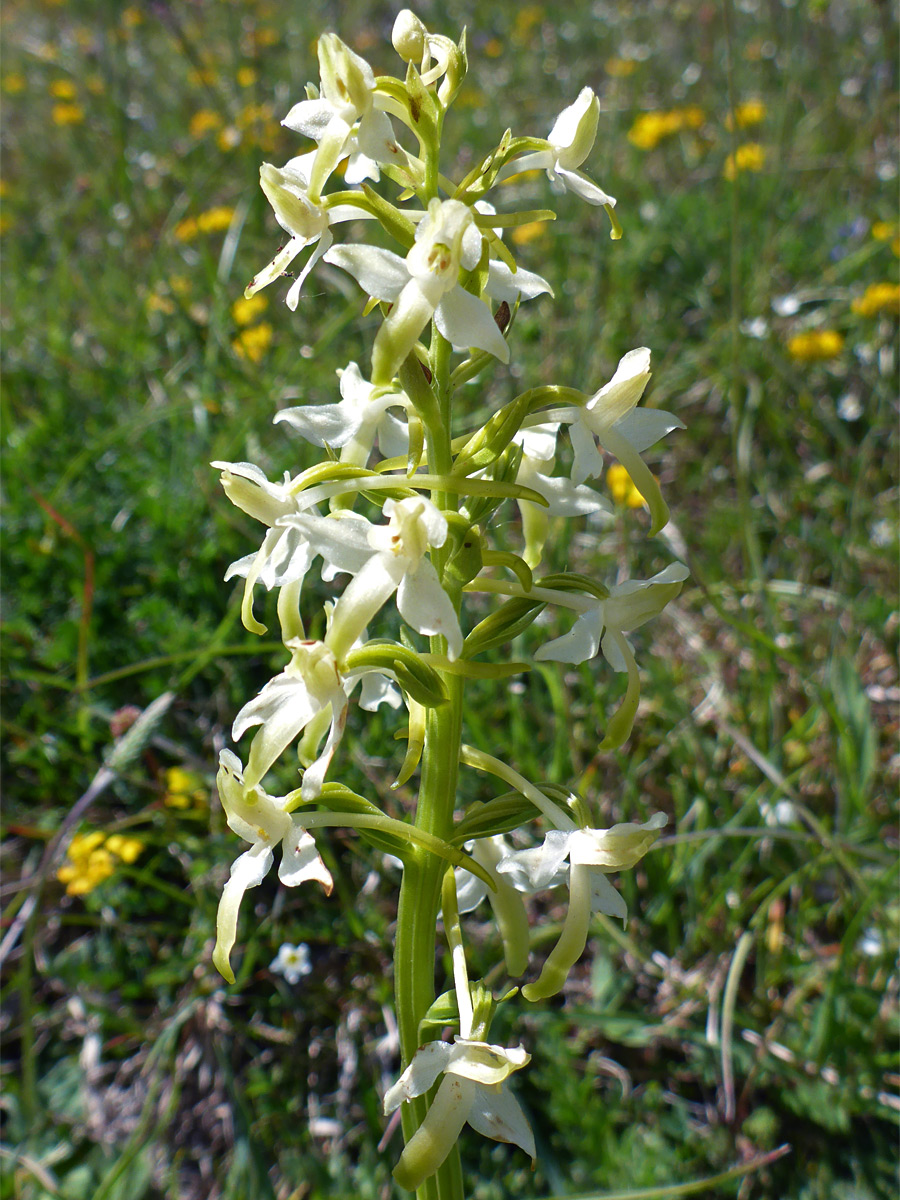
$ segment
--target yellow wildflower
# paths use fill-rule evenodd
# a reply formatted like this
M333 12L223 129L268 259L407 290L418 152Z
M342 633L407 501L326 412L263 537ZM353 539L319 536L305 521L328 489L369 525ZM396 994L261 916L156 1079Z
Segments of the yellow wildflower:
M193 115L189 123L189 131L191 136L195 138L201 138L211 131L219 128L222 124L222 117L214 111L209 109L201 109Z
M147 295L145 303L145 309L148 315L157 312L167 315L171 315L176 311L176 307L173 301L169 296L161 294L154 290Z
M484 45L484 51L487 56L493 58L498 58L502 55L504 47L502 42L497 38L492 38Z
M129 837L119 834L112 834L106 840L106 849L127 864L133 864L144 850L144 843L138 839Z
M272 111L271 106L264 104L252 104L244 107L236 119L236 124L239 129L243 130L254 124L268 121L272 119Z
M165 773L166 787L166 793L164 797L164 803L167 807L181 809L204 806L207 801L207 793L199 776L195 773L176 766L167 769Z
M844 339L840 332L830 329L813 330L797 334L790 338L787 344L788 353L794 361L805 363L828 360L838 356L843 351Z
M636 60L629 58L620 58L614 57L605 61L604 68L607 74L614 78L623 78L629 76L635 72L637 68L637 64Z
M258 293L250 297L241 297L232 304L231 310L232 318L238 326L244 326L252 324L268 306L268 302L265 296Z
M740 171L749 171L760 172L764 166L766 153L764 147L757 143L747 143L738 147L735 153L727 155L722 174L728 180L734 180Z
M51 118L56 126L65 126L82 123L84 119L84 112L79 104L67 102L60 102L52 106Z
M665 138L679 132L683 127L683 121L679 110L657 111L639 114L627 135L630 142L638 148L644 150L652 150Z
M732 113L726 114L726 128L730 130L734 128L741 129L760 124L765 118L767 114L766 104L759 100L750 100L738 105Z
M868 286L863 296L852 299L851 308L854 313L866 317L871 317L883 311L900 315L900 285L889 282L881 282Z
M176 239L183 242L187 242L193 240L197 235L198 231L197 220L193 217L188 217L177 223L174 229L174 235Z
M699 106L693 105L674 110L672 116L677 115L683 128L695 130L701 128L706 118L705 111Z
M878 220L872 223L871 234L874 239L878 241L889 241L896 235L897 227L897 223Z
M74 100L76 96L76 89L73 83L67 79L59 79L51 82L49 89L50 95L59 100Z
M531 221L515 227L510 231L510 237L514 244L519 245L526 245L542 237L546 234L546 222L540 221Z
M271 325L265 322L243 330L236 339L232 340L232 348L238 357L256 363L260 362L268 350L273 339L273 329Z
M87 76L85 80L85 85L88 91L95 95L102 95L105 91L105 84L103 79L100 75L95 73Z
M257 48L263 48L275 45L279 42L280 38L279 32L275 28L267 27L260 27L251 34L252 40L254 44Z
M512 36L513 41L519 44L525 43L535 26L539 25L545 15L543 7L536 5L528 5L519 9L515 18Z
M639 508L645 505L644 497L636 487L626 468L618 463L614 463L609 466L606 476L606 484L615 502L630 508Z
M100 831L85 835L74 835L68 849L66 862L57 870L57 879L66 885L66 893L71 896L87 894L112 874L114 870L114 861L110 852L103 847L104 835Z
M2 87L6 93L11 95L20 93L25 90L26 84L26 79L21 73L13 72L3 76Z
M144 19L141 10L136 6L129 6L123 10L121 16L123 25L127 28L134 28L142 24Z
M253 67L247 66L242 66L237 70L236 77L237 82L240 87L250 87L257 81L257 72Z

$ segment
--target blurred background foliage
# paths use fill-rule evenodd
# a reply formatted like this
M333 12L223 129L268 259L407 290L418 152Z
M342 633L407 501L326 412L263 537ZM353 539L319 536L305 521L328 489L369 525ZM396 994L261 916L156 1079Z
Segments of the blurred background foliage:
M471 1197L568 1195L693 1180L789 1141L790 1155L716 1195L868 1200L896 1195L897 995L897 26L890 4L866 0L596 0L563 6L460 2L420 4L429 27L453 35L466 23L472 69L447 127L458 174L504 130L542 134L584 84L601 95L601 134L587 169L617 197L626 237L611 244L602 215L564 196L556 223L516 230L516 255L557 289L519 314L512 365L466 390L473 412L487 412L535 382L599 388L628 348L650 345L655 365L647 403L676 412L688 426L652 456L674 517L662 540L625 539L647 516L623 500L613 524L555 530L555 566L643 576L678 554L693 576L666 616L639 633L645 697L632 739L620 753L600 755L598 732L621 686L600 661L561 674L542 667L505 690L473 689L467 736L536 779L578 783L602 824L667 811L670 834L621 885L631 912L626 931L603 919L562 1000L502 1010L496 1040L522 1038L535 1057L516 1085L540 1142L536 1173L506 1147L464 1136L464 1163ZM388 951L397 884L390 862L340 831L319 841L337 883L331 900L264 882L244 909L238 984L227 989L209 963L217 898L236 848L214 794L213 767L237 709L284 661L277 642L245 634L225 567L259 542L254 523L224 500L209 460L254 460L273 476L309 464L312 452L270 423L274 407L335 399L335 368L366 360L373 330L346 275L320 267L293 315L274 286L248 305L241 291L281 237L257 184L260 161L282 163L305 147L278 122L316 73L315 36L331 27L380 71L398 70L389 39L396 4L5 0L2 69L3 643L2 1200L389 1197L399 1134L383 1146L382 1088L397 1072ZM357 718L332 775L382 796L397 762L394 717ZM281 943L308 945L314 971L293 984L269 969ZM490 926L474 924L473 956L484 971L497 960ZM545 180L516 193L539 204ZM150 719L123 732L155 700Z

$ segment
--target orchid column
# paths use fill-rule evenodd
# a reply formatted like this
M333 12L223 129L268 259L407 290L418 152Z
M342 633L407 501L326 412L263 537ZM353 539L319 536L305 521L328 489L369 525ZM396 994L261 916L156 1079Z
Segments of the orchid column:
M557 994L584 950L593 912L626 918L625 905L607 875L633 866L655 841L666 817L599 829L583 797L527 779L501 758L463 742L466 680L503 680L547 659L578 664L599 655L626 678L624 697L608 722L601 749L621 746L629 737L638 707L641 675L627 634L662 612L688 575L682 564L669 563L650 579L605 583L573 571L538 575L552 519L576 520L608 509L593 485L610 455L621 461L647 501L651 535L666 525L668 510L641 453L682 423L670 414L638 406L650 377L650 350L626 352L611 379L593 393L569 386L536 386L523 392L479 426L471 422L473 387L508 360L518 305L552 290L548 281L518 265L502 239L504 229L556 215L549 209L518 209L514 180L525 170L544 169L553 188L606 210L616 239L615 201L580 169L591 151L599 123L600 103L588 87L559 115L547 138L504 136L461 180L452 179L440 156L444 119L466 74L466 45L432 33L407 9L395 21L392 44L406 65L403 77L378 75L333 33L319 39L320 81L283 121L315 145L282 167L262 164L261 185L290 240L248 286L247 295L277 281L306 249L310 251L285 300L295 310L305 280L320 259L345 271L360 285L367 313L381 313L368 369L352 362L339 371L340 401L283 410L274 419L326 452L319 465L274 483L253 463L217 463L228 498L267 528L261 545L228 569L245 580L242 616L248 630L266 630L254 611L257 585L274 592L287 660L282 671L236 714L234 741L254 729L244 765L234 751L222 751L217 783L230 828L250 846L237 857L221 899L214 963L231 984L242 895L263 880L281 844L280 878L288 887L315 881L328 895L333 882L316 846L314 831L342 825L403 862L394 953L395 994L402 1058L400 1077L384 1098L386 1114L400 1108L405 1145L394 1172L398 1184L425 1197L455 1200L463 1194L456 1140L465 1126L536 1156L529 1122L506 1080L530 1061L527 1050L488 1042L493 1013L519 992L513 985L495 995L469 975L462 918L486 898L496 919L498 952L510 981L530 972L530 917L525 896L557 886L569 888L568 912L559 940L521 994L528 1003ZM355 702L364 710L406 707L405 749L394 787L420 777L415 809L406 821L389 817L378 802L328 778ZM573 615L571 631L534 648L531 661L510 661L503 651L549 604ZM306 637L304 581L314 568L334 590L321 641ZM375 221L397 248L334 241L336 226ZM496 797L462 809L457 787L460 768L478 772ZM283 797L265 790L266 777L286 757L298 760L303 774ZM438 922L453 964L448 988L435 997ZM508 505L518 505L520 538L513 546L497 543L495 530L516 529ZM401 639L372 635L391 607ZM475 593L494 610L473 623L465 609ZM334 169L345 159L344 185L334 186Z

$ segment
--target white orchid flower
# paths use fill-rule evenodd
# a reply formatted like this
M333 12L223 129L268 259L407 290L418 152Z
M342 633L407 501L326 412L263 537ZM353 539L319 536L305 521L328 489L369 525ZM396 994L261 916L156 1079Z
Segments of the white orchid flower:
M463 641L459 620L430 560L426 556L429 547L442 547L447 536L447 521L431 501L424 498L414 497L398 501L386 500L383 511L389 523L377 527L355 513L344 518L303 516L286 518L286 522L300 528L313 551L322 554L337 571L347 571L354 576L335 606L327 641L340 659L361 635L365 626L396 591L399 615L415 630L424 635L443 635L447 640L449 658L459 657Z
M690 572L683 564L675 562L648 580L629 580L610 589L609 596L605 600L583 598L585 607L568 633L538 648L535 654L536 660L581 663L594 657L599 649L615 672L627 672L628 680L625 698L611 722L602 748L613 748L623 743L630 733L640 696L639 672L633 652L624 633L635 629L661 613L668 603L678 595Z
M509 349L487 303L464 289L458 280L461 268L474 269L480 257L481 238L466 237L467 232L474 228L472 210L460 201L432 199L416 230L415 241L405 259L387 250L366 245L333 247L325 256L326 261L350 273L370 297L393 305L377 334L373 350L373 383L380 386L388 385L433 316L440 332L457 349L479 348L508 363ZM498 273L497 286L503 286Z
M282 169L265 162L260 166L260 185L271 205L277 221L290 236L290 240L254 278L245 290L244 295L249 298L284 274L290 264L307 246L318 243L303 269L288 291L285 303L292 311L296 310L303 285L309 274L333 243L331 226L352 220L371 219L371 214L351 204L328 207L310 198L310 179L317 153L313 151L291 159Z
M517 890L532 894L565 881L568 861L569 903L565 921L559 940L547 959L538 980L522 989L525 999L536 1000L555 995L564 985L569 971L584 951L592 913L598 912L625 919L627 912L625 903L606 877L607 873L632 868L654 843L667 820L665 814L656 814L645 824L623 823L606 830L587 828L554 829L547 833L542 844L535 849L511 852L497 866L498 873L506 876Z
M230 963L230 953L236 939L237 923L241 901L246 890L259 885L273 865L275 844L281 843L282 855L278 870L279 879L291 888L309 880L318 881L328 895L333 887L332 877L317 851L314 839L302 825L300 817L284 811L290 797L271 797L260 786L247 783L239 758L228 749L220 752L217 785L228 826L240 837L251 844L251 848L236 858L222 893L217 916L217 941L213 956L214 965L230 984L235 978Z
M455 868L458 912L462 914L473 911L486 896L493 910L503 945L507 973L514 977L520 976L527 969L530 941L530 928L527 913L519 891L497 873L497 864L510 854L511 848L502 835L477 839L465 846L473 858L487 871L496 886L492 891L484 881L464 868Z
M547 501L546 507L527 500L517 501L521 516L525 543L524 560L533 570L541 560L551 518L581 516L600 511L611 512L611 507L607 501L590 487L574 483L571 479L550 474L554 467L559 421L522 429L514 435L513 441L522 447L523 451L516 481L540 493Z
M405 1101L424 1094L444 1075L424 1121L406 1146L394 1172L394 1177L400 1186L413 1191L439 1167L455 1144L465 1122L486 1137L520 1146L534 1161L536 1154L533 1135L523 1111L505 1082L513 1072L525 1066L532 1056L521 1047L510 1049L484 1042L456 1037L453 1043L433 1041L420 1048L405 1071L384 1096L384 1112L390 1114Z
M256 583L261 581L268 590L293 583L300 588L315 556L298 528L282 523L282 519L313 507L302 492L295 495L292 490L290 476L286 473L283 483L272 483L254 463L215 461L210 465L222 471L221 482L228 498L239 508L270 528L260 549L233 562L225 573L225 581L235 576L246 579L241 609L243 625L252 632L264 633L267 628L254 618L252 610L253 594Z
M406 454L408 447L408 430L406 425L387 411L391 407L408 409L410 403L404 392L376 387L364 379L357 364L352 361L346 368L338 370L341 399L339 403L327 405L306 405L284 409L275 416L274 422L285 422L314 445L341 448L341 461L364 467L377 437L380 452L387 458Z
M377 92L375 76L369 64L347 46L334 33L325 33L318 40L321 92L318 98L302 101L292 107L281 124L317 142L309 183L310 196L317 201L325 183L342 158L349 155L349 162L344 176L347 183L353 185L365 179L379 180L379 164L395 161L402 153L395 139L390 120L380 106L391 107L391 102Z
M286 748L300 733L314 722L317 735L330 715L330 724L325 744L315 759L306 766L301 785L301 800L307 804L319 795L325 775L345 726L350 694L358 682L364 682L360 705L371 712L385 701L395 707L400 703L399 693L381 672L372 671L343 673L331 648L324 642L290 638L285 644L292 658L283 672L273 678L238 713L232 729L233 740L238 741L248 729L256 725L263 726L252 741L244 777L247 786L256 786Z
M594 439L621 462L650 508L652 533L658 532L668 521L668 510L655 479L640 457L641 452L676 428L685 428L679 417L665 411L636 407L650 378L650 350L644 347L629 352L622 357L611 380L590 398L585 406L554 412L554 417L569 423L574 455L572 478L575 483L583 483L586 478L599 476L603 467L603 458Z
M558 189L572 191L592 205L614 207L617 201L578 169L588 156L594 145L599 119L599 101L592 88L584 87L572 105L568 106L557 118L547 138L547 148L518 158L505 165L498 175L497 182L533 169L544 169L552 183L556 184Z

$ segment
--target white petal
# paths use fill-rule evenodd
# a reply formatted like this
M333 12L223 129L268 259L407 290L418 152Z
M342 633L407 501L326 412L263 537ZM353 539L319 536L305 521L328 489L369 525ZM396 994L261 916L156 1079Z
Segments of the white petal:
M485 882L464 868L457 868L455 873L458 909L459 913L467 913L474 910L488 893L488 888Z
M413 629L424 635L443 635L448 641L448 657L452 660L456 659L462 651L463 639L457 615L449 598L439 582L434 566L428 559L423 559L416 571L405 574L398 589L397 606L401 616Z
M486 303L457 285L445 295L435 310L435 319L439 330L457 350L465 350L473 347L484 350L505 363L509 363L509 348L494 319L490 309Z
M556 661L577 664L593 659L600 647L601 635L604 624L603 602L598 601L596 607L580 615L568 633L539 647L535 654L535 658L540 661Z
M483 1085L495 1085L506 1079L510 1074L526 1065L532 1056L521 1046L510 1048L458 1037L454 1041L453 1051L445 1068L445 1073L459 1076Z
M599 102L591 88L584 87L574 102L561 112L556 119L547 139L556 153L558 166L573 168L580 166L589 153L595 140L599 117Z
M613 208L616 204L616 199L602 189L587 176L580 171L567 169L558 165L555 173L558 179L561 180L567 190L572 192L588 203L597 206L608 205Z
M531 487L539 491L548 501L547 514L551 516L581 516L600 511L612 512L612 507L607 500L591 488L583 485L575 485L571 480L564 477L547 476L537 473L526 482Z
M681 584L690 576L687 567L678 562L674 562L649 580L630 580L613 588L608 600L604 602L606 623L609 627L624 631L629 631L637 628L661 613L666 606L681 591Z
M612 379L593 396L584 409L584 418L598 436L602 427L613 425L634 408L640 399L650 377L650 351L646 346L627 352L620 360Z
M507 1086L502 1085L496 1089L479 1088L470 1107L467 1120L470 1126L483 1135L494 1140L517 1145L533 1159L537 1158L533 1134L521 1106Z
M605 870L622 870L632 868L647 852L659 836L659 832L668 822L665 814L657 813L645 823L620 823L607 830L591 829L582 829L571 835L571 860L573 864L582 864L593 867L601 867Z
M359 124L357 135L358 146L361 153L377 163L391 163L397 159L397 146L393 128L389 119L385 113L372 108L363 117Z
M511 305L520 297L524 300L532 299L541 294L553 294L552 288L544 278L520 267L514 274L505 263L492 259L489 266L489 275L485 290L486 294L498 301L506 300Z
M591 873L591 912L596 913L602 913L623 920L627 919L627 906L621 896L602 872L596 871Z
M403 1102L427 1092L445 1069L453 1053L454 1048L452 1044L445 1042L433 1041L420 1048L397 1082L386 1092L384 1099L384 1114L390 1114Z
M342 402L336 404L299 406L285 409L276 414L274 423L285 422L302 435L305 439L318 446L328 445L339 448L352 438L361 424L362 414L356 406Z
M513 851L498 864L497 869L518 891L535 892L555 885L560 879L560 871L569 854L569 844L574 832L550 830L540 846L529 850Z
M599 476L603 468L603 458L596 446L593 434L584 422L580 419L570 425L570 436L574 454L571 478L576 485L583 484L586 479Z
M301 273L293 282L286 296L286 305L292 311L296 310L303 284L314 267L327 251L334 239L330 232L327 228L322 234L319 241Z
M332 106L327 100L317 99L302 101L294 105L280 124L317 142L327 128L333 117L334 113Z
M245 297L249 298L267 286L282 275L291 263L307 244L307 239L303 237L292 237L284 247L280 249L271 262L255 275L245 290Z
M300 824L299 818L292 818L292 828L284 838L282 844L283 856L278 870L279 879L288 886L297 886L304 882L311 880L319 882L327 895L331 894L333 887L333 879L318 852L314 839Z
M672 430L685 428L684 423L676 416L662 410L643 408L635 408L617 422L616 428L631 444L635 451L640 453L653 445Z
M344 270L356 279L363 290L369 295L383 301L395 302L410 279L410 275L404 260L392 252L376 247L365 245L332 247L325 255L325 261Z
M388 677L381 672L367 671L362 677L362 685L359 700L360 707L366 711L375 711L384 703L395 709L400 707L403 702L401 693ZM347 684L349 689L353 677L348 675Z

